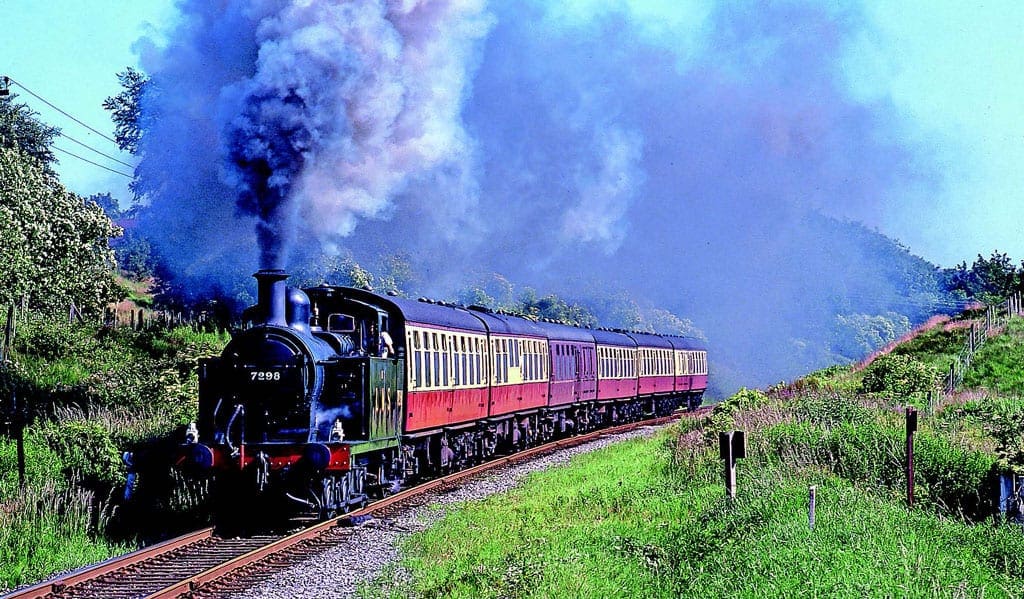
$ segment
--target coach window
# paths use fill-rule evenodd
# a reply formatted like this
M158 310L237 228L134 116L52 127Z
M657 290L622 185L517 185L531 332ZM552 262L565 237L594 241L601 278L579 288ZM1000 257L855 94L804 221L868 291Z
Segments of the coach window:
M431 341L431 336L427 333L423 333L424 348L423 352L424 372L424 376L422 380L422 386L427 387L432 386L432 354L431 350L432 346Z
M486 359L487 351L487 343L482 339L476 339L476 380L477 384L483 383L487 374L487 363Z
M440 383L440 345L437 333L431 333L431 348L432 346L431 356L433 364L432 368L433 376L430 382L432 387L438 387Z
M410 344L413 348L412 386L415 388L422 386L422 351L420 341L420 334L418 330L411 333L411 342Z
M494 385L499 382L500 360L499 352L500 346L499 340L493 339L491 343L492 357L491 363L493 371L491 377Z
M482 357L481 345L479 339L474 338L470 341L473 349L473 370L474 384L478 384L481 382L480 375L480 365Z
M449 376L450 370L450 346L448 336L443 333L439 335L440 345L440 355L441 373L439 382L439 386L449 386L450 384Z
M493 371L491 375L494 384L500 383L500 357L499 353L500 347L500 340L494 339L491 344L492 350L492 358L491 363Z
M462 366L463 355L460 345L460 336L452 336L453 373L455 386L460 386L464 384L464 372Z

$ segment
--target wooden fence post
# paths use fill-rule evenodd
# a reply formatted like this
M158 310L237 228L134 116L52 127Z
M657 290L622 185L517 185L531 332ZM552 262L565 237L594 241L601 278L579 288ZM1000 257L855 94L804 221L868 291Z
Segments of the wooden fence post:
M809 488L809 507L808 511L809 525L810 530L814 529L816 513L816 486L812 484Z
M24 488L26 483L26 464L24 442L24 430L26 422L26 416L25 411L19 403L16 391L12 391L12 406L14 413L12 418L14 427L16 445L19 488Z
M13 338L15 333L15 307L13 303L9 308L4 333L3 343L0 347L0 362L6 360L13 342Z
M907 487L907 503L908 507L913 507L914 497L914 467L913 463L914 445L914 433L916 432L918 423L918 415L917 410L911 407L905 408L906 428L906 465Z

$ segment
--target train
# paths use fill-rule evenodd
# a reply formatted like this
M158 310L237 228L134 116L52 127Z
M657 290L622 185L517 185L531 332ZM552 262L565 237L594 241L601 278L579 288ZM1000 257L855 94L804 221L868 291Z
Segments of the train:
M417 479L439 475L557 437L701 405L708 378L706 343L692 338L617 330L581 328L470 306L381 295L365 289L325 285L301 289L286 285L288 275L280 269L255 272L258 302L243 312L241 324L219 356L199 360L198 420L189 425L174 464L194 476L206 476L223 490L281 501L294 511L326 518L365 505L371 497L393 492ZM241 505L235 498L225 504L229 512Z

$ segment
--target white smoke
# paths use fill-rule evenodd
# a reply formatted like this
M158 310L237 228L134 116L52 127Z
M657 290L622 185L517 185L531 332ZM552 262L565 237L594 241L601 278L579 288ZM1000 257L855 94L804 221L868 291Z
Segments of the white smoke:
M577 172L576 187L580 192L577 202L566 209L562 221L561 234L566 241L594 242L602 244L607 253L613 253L628 233L628 227L625 218L631 203L640 187L644 177L641 163L642 151L642 136L637 132L623 130L617 127L598 130L594 144L600 161L596 172Z

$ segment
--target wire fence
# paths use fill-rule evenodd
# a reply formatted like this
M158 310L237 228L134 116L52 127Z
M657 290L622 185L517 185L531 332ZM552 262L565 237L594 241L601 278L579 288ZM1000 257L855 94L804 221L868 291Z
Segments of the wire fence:
M230 323L226 323L208 311L180 310L156 310L115 305L108 305L99 315L90 315L82 312L78 306L71 302L67 311L67 321L69 325L82 324L91 321L110 328L120 328L129 327L136 331L159 329L169 329L180 326L190 326L195 329L213 329L222 330L228 327ZM3 325L0 331L0 364L8 359L20 323L24 323L31 315L26 300L5 306L0 306L0 315Z
M999 332L1013 317L1020 316L1024 310L1024 295L1020 292L1016 292L1003 302L986 306L983 326L973 322L966 334L964 345L957 357L951 364L945 379L945 393L953 393L961 383L977 352L985 343L989 337Z

